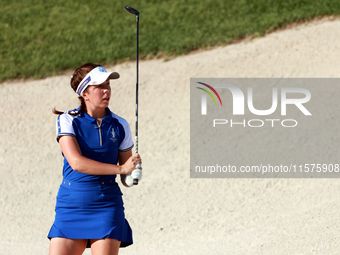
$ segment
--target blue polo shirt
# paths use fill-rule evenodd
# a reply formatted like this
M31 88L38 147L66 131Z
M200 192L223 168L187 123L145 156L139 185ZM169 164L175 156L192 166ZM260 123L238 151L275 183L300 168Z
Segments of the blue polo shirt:
M103 118L101 124L97 123L96 119L83 112L76 116L72 116L66 112L58 116L57 123L57 140L62 136L71 136L75 137L81 150L82 155L90 159L104 163L114 164L118 165L118 157L119 151L128 151L132 149L133 145L130 128L126 120L113 113L107 108L108 115ZM65 179L76 182L91 181L102 181L115 179L116 175L94 175L86 174L73 170L64 156L63 175Z

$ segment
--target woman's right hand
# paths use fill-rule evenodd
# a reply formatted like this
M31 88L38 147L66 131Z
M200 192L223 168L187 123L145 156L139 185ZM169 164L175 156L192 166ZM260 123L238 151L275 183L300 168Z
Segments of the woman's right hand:
M137 153L133 155L121 166L121 169L122 173L120 174L125 174L125 175L130 173L135 169L138 164L142 164L141 158L139 154ZM140 169L142 169L141 167Z

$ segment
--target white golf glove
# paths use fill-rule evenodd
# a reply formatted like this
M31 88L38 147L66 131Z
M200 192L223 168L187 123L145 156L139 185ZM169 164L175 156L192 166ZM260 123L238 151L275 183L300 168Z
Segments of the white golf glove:
M142 178L142 170L137 168L137 169L134 170L130 173L126 175L125 179L125 183L130 187L134 186L133 184L133 180L137 178L139 183Z

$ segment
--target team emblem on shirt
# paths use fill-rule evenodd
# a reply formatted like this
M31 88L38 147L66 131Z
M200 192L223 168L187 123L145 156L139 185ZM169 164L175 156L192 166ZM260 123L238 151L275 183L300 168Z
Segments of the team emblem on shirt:
M111 137L112 135L111 140L114 142L117 140L116 135L114 128L112 128L111 133Z

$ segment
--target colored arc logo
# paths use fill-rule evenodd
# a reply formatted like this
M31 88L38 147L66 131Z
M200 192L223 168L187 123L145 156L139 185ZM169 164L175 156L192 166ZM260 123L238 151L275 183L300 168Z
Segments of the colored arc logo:
M207 84L200 82L196 82L207 87L215 93L215 94L218 98L220 102L220 103L222 107L222 102L220 97L216 90L211 86ZM216 101L212 94L207 90L203 88L197 87L195 87L204 91L211 96L211 97L215 103L215 105L217 105Z

